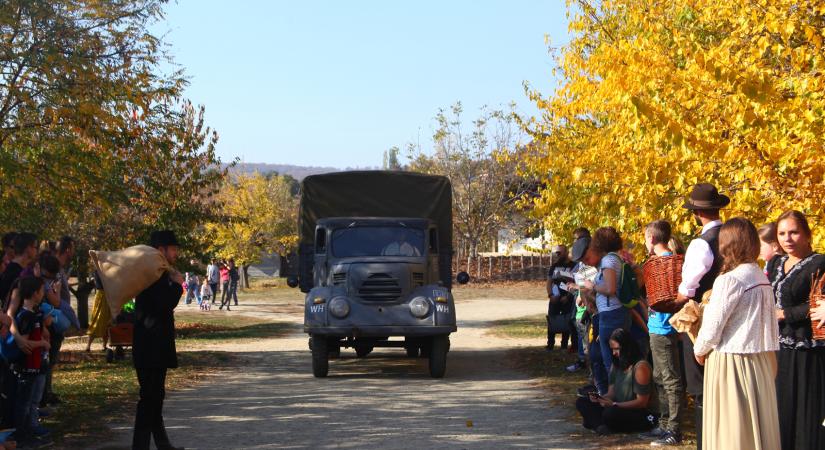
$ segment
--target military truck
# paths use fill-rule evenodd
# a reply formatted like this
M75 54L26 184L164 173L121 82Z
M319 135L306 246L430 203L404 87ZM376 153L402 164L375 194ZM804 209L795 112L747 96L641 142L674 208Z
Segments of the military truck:
M379 171L352 171L309 176L302 181L299 223L298 274L288 282L306 292L304 331L309 334L313 373L317 377L327 377L330 357L340 356L341 348L353 348L358 357L364 358L376 347L403 347L409 357L429 357L429 375L438 379L445 375L450 333L457 331L455 306L452 294L452 189L448 178L405 172ZM466 273L461 273L458 281L466 282Z

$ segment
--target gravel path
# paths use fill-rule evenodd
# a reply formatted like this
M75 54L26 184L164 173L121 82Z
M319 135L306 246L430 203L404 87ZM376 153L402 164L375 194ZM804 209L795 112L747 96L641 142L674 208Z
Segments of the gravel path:
M505 352L512 347L544 344L540 339L505 339L485 334L491 320L541 314L546 306L543 301L484 299L462 301L457 305L459 332L452 335L446 378L438 380L428 377L426 359L409 359L401 349L378 349L366 359L356 359L353 350L344 350L341 359L331 361L329 378L313 379L306 335L299 333L302 318L293 311L278 318L296 323L296 333L284 338L261 340L237 345L221 344L208 349L236 352L244 356L245 366L232 372L217 373L196 389L177 391L168 396L164 414L172 441L189 449L360 448L418 449L427 448L471 448L490 449L513 448L581 448L583 443L568 440L569 434L579 432L578 427L563 420L570 411L551 408L545 393L527 376L508 367ZM129 448L132 424L114 426L116 439L99 450ZM239 313L255 314L254 305L239 308Z

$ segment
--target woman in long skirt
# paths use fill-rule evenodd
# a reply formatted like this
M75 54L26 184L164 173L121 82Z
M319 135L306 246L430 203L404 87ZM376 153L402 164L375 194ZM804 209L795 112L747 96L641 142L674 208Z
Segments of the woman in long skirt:
M757 450L772 450L780 448L779 422L774 380L777 368L775 354L778 349L778 326L775 319L773 291L764 272L756 263L760 247L758 234L754 225L744 218L734 218L723 224L719 236L719 252L723 259L722 274L714 283L710 300L704 311L702 326L694 344L694 353L698 364L705 365L702 446L704 450L750 449Z
M806 218L800 211L787 211L777 219L777 241L786 253L773 268L769 276L775 293L780 330L779 373L777 379L777 389L782 443L781 448L787 450L825 449L825 368L825 341L812 339L810 312L810 292L813 276L825 274L825 256L812 251L812 234Z

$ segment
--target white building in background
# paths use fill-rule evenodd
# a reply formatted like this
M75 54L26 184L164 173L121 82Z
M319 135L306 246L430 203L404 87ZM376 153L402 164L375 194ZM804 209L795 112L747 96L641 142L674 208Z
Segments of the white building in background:
M483 253L484 256L505 255L536 255L548 252L552 244L552 236L549 231L544 230L535 237L525 237L523 233L512 229L503 229L498 232L497 252L493 253Z
M281 270L281 257L277 253L263 257L261 263L250 266L248 270L248 274L252 278L279 277Z

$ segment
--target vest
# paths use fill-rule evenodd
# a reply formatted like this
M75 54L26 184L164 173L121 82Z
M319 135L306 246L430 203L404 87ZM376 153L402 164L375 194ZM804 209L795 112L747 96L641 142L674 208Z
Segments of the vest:
M710 269L700 280L693 299L698 302L702 302L702 297L704 293L712 289L714 281L718 276L721 270L722 263L722 259L719 254L719 246L718 239L721 226L717 226L708 230L698 238L707 242L713 254L713 263Z

